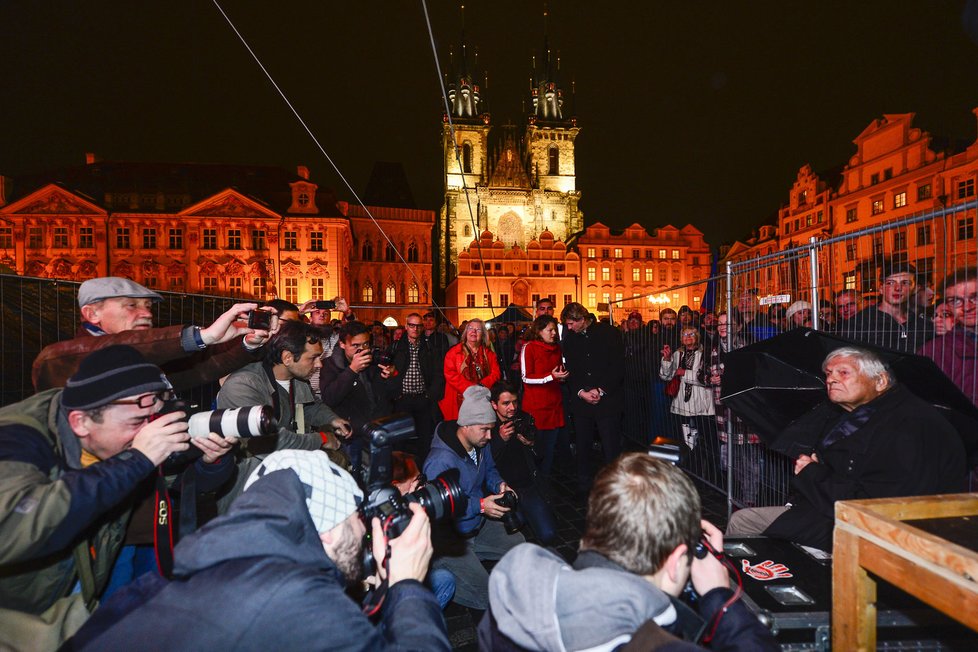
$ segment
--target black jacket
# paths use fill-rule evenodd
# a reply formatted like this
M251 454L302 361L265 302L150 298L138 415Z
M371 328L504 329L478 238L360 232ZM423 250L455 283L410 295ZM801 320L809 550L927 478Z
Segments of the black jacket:
M320 373L320 389L323 403L329 406L340 416L350 420L355 433L365 423L390 414L392 409L394 379L382 379L377 365L371 365L358 374L354 373L349 367L343 349L338 346L324 363Z
M444 374L444 362L448 351L452 346L447 336L443 333L436 331L429 335L422 333L421 338L426 344L431 353L434 364L434 379L429 392L431 399L437 402L443 399L446 385Z
M624 407L624 348L620 332L609 324L597 322L592 324L581 333L575 333L566 328L562 342L562 349L570 375L567 380L572 400L573 409L589 410L598 416L609 416L620 413ZM601 387L606 393L595 407L577 397L579 391Z
M850 435L826 447L819 443L814 447L820 462L809 464L792 479L791 508L768 527L764 534L827 550L831 550L834 521L834 502L840 500L928 495L963 491L966 472L964 447L959 435L937 410L899 384L868 404L874 411L868 421ZM850 414L839 409L835 418L827 418L825 410L813 412L810 427L816 430L819 442L841 419Z
M432 593L417 581L403 580L389 589L376 628L345 593L342 575L325 552L306 505L302 484L294 472L282 469L264 477L237 500L228 514L215 520L176 546L175 580L169 582L154 574L147 574L106 601L64 649L109 650L137 649L266 651L279 649L302 650L450 650L447 634L438 604Z
M422 336L419 340L419 365L428 397L435 401L439 400L443 397L445 383L443 369L443 359L437 362L434 353L425 339ZM408 337L405 335L395 342L392 348L393 363L397 371L393 385L395 398L403 393L402 382L410 361L410 357Z
M536 472L533 450L519 441L515 434L508 441L504 441L498 434L502 422L497 421L493 428L489 444L494 463L499 473L506 482L517 491L522 488L532 486ZM524 437L533 442L537 431L533 417L520 409L514 418L522 419Z

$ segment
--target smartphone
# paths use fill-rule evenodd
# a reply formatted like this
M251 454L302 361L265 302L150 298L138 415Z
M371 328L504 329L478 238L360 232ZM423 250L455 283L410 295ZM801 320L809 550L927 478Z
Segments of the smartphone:
M314 303L314 308L318 310L336 310L336 302L329 300L319 300Z
M272 312L261 310L253 310L248 313L248 327L255 330L271 330Z

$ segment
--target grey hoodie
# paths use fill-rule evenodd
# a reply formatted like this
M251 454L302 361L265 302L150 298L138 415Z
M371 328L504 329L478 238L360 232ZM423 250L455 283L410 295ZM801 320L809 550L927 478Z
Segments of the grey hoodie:
M625 643L640 626L651 619L661 626L668 626L676 620L676 611L667 595L643 578L623 570L596 566L576 571L557 555L534 544L521 544L506 554L493 570L489 582L490 606L500 632L518 645L527 649L560 652L610 650Z

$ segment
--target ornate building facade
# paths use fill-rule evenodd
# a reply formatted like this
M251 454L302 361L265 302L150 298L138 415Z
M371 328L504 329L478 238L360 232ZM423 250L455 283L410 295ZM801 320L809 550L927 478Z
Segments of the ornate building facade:
M384 231L392 235L420 282L412 286L400 271L396 274L373 273L375 265L360 260L367 242L379 248L377 255L382 257L377 226L357 207L353 209L310 180L308 170L301 165L294 174L278 168L251 166L103 162L89 154L86 165L3 182L3 199L0 203L0 264L21 275L81 281L95 276L121 275L158 290L229 296L263 300L278 296L294 302L345 295L354 303L370 304L360 310L365 318L402 320L415 304L429 304L431 270L430 237L434 212L376 207L371 211ZM367 301L360 301L368 279L377 286Z
M580 130L564 101L563 91L557 78L557 63L546 44L540 67L534 69L529 96L531 111L522 126L508 125L495 127L484 103L480 88L467 68L466 45L463 41L460 66L451 76L448 91L450 114L443 117L442 136L445 199L436 224L439 283L446 287L460 272L459 257L485 231L491 232L504 248L524 250L547 230L554 239L566 242L583 228L583 216L578 207L580 196L576 181L575 142Z

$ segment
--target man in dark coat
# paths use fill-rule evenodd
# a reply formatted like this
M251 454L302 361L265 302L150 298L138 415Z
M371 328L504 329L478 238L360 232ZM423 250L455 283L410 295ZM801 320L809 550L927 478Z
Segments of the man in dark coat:
M799 455L795 464L789 506L745 509L734 514L727 528L727 536L763 534L827 550L831 550L835 500L929 495L962 491L966 474L964 445L959 435L938 410L896 383L888 369L874 353L854 347L844 347L830 353L823 364L829 401L793 427L815 434L815 443L809 453Z
M580 303L568 303L562 311L561 318L565 326L562 348L570 375L567 380L571 395L571 412L575 425L579 489L583 491L589 487L591 474L591 448L596 434L600 437L605 463L615 460L621 450L621 420L624 407L624 348L620 332L609 324L596 323Z
M412 313L407 316L405 324L406 335L395 341L392 351L393 364L396 374L393 381L394 411L410 414L414 420L417 437L416 455L421 465L429 450L435 423L434 415L437 405L434 396L442 397L444 393L443 359L438 359L423 336L424 321L419 313Z
M422 508L413 504L410 524L400 536L387 542L377 518L373 524L374 555L383 560L386 542L391 546L386 580L389 588L379 613L379 624L375 627L344 591L347 584L359 578L364 527L356 509L363 496L350 475L329 461L322 451L290 451L273 452L255 471L243 494L226 514L182 542L176 548L175 581L147 575L106 602L69 644L68 649L105 650L162 648L184 650L383 650L450 650L444 623L435 597L422 583L431 555L430 524Z
M933 337L933 325L926 315L916 312L916 307L911 301L917 291L917 279L916 268L911 264L893 260L887 262L880 270L881 285L880 290L880 302L876 305L867 307L848 320L839 324L839 333L851 339L876 345L885 348L914 353Z

